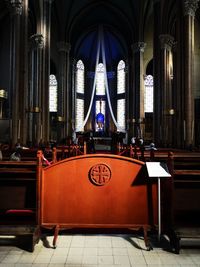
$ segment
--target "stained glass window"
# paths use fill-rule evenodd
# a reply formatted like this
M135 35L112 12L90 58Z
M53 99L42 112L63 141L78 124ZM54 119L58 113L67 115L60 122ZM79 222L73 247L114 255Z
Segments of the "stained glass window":
M75 127L77 132L80 131L84 131L84 125L83 127L84 117L84 65L82 61L80 60L79 60L76 65L76 94L77 92L76 99L76 104L75 111L76 109L75 122Z
M104 72L104 65L101 63L99 63L97 67L97 71L96 86L96 95L105 95L105 87Z
M153 76L151 75L147 75L144 80L145 89L144 92L144 111L147 112L151 112L152 114L153 110Z
M77 68L76 77L76 92L78 93L82 93L83 95L84 91L84 65L82 61L80 59L77 63L76 68Z
M118 62L117 73L117 92L118 94L123 93L125 93L125 62L122 60L120 60L119 64Z
M117 93L118 97L117 102L117 121L118 125L117 130L120 131L125 131L125 115L126 117L125 110L125 62L122 60L120 60L117 67ZM120 94L124 94L124 98L123 95L118 95Z
M83 131L84 131L83 123L84 121L84 100L82 99L76 99L76 132Z
M116 129L119 131L125 131L125 99L118 99L117 102L117 122L119 127Z
M106 117L105 116L106 104L104 100L102 100L101 103L101 112L104 116L104 125L105 123L105 119ZM100 100L97 100L96 103L96 111L95 118L97 114L100 113ZM96 122L96 131L98 131L98 126Z
M52 112L57 112L57 80L55 75L51 74L49 77L49 111Z

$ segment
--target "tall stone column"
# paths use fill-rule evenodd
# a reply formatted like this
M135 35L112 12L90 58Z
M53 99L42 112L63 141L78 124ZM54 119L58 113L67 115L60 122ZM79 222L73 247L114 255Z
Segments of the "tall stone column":
M188 147L192 146L194 143L194 100L192 84L193 76L192 77L194 68L193 64L194 52L194 21L195 13L198 7L198 4L199 0L183 0L184 22L184 57L185 61L184 62L184 74L183 72L184 80L184 89L185 109L184 130L183 128L184 134L185 146Z
M171 114L173 109L172 104L171 80L170 73L170 55L174 41L174 39L171 35L167 34L162 34L164 35L160 35L161 49L161 77L160 75L161 81L161 105L162 109L161 120L161 139L162 143L164 146L169 145L171 145L172 141L172 117L170 117L174 114Z
M126 121L125 123L126 127L126 138L128 144L130 140L133 136L130 130L130 104L129 97L126 97L130 95L129 78L130 80L130 65L127 59L125 62L126 65L125 70L125 78L126 90L125 94L126 94L125 98L126 108L125 107Z
M42 31L44 39L44 47L42 55L42 84L41 99L41 103L42 107L41 114L40 136L40 141L45 142L45 143L49 141L50 134L49 133L49 126L50 128L49 121L50 117L49 110L49 87L50 65L50 51L51 23L51 5L53 1L54 0L44 0L43 3L43 14L42 27Z
M132 48L133 52L133 66L135 91L134 94L134 103L132 103L135 122L134 129L134 134L136 137L143 138L144 130L144 120L145 116L144 109L144 75L143 56L144 50L146 46L146 43L142 42L138 42L134 44L133 44Z
M19 113L19 118L21 121L20 126L21 124L20 135L20 141L22 144L26 144L27 140L28 129L27 125L28 121L28 116L27 109L28 101L27 103L28 97L28 0L23 0L23 8L21 20L21 31L20 52L20 56L21 54L20 61L21 65L20 72L20 86L19 91L21 96L24 96L20 98Z
M135 136L134 128L135 126L135 114L133 105L134 101L134 93L135 89L134 82L134 63L133 58L129 64L129 68L128 75L129 76L127 81L129 86L128 87L128 96L127 100L128 100L127 106L128 112L128 117L127 122L128 126L129 140L130 141L133 136ZM132 46L131 45L130 57L129 55L130 59L133 55L131 55L132 50Z
M61 140L66 137L69 133L70 113L70 105L72 104L70 100L69 83L68 85L69 73L69 59L70 43L60 42L57 45L59 53L59 60L58 81L58 112L57 110L58 118L58 140Z
M75 87L76 83L75 79L76 77L75 73L76 75L76 64L77 60L75 59L73 59L72 62L72 67L71 71L72 71L71 75L72 79L71 81L72 95L72 99L71 106L72 114L71 118L72 126L72 133L73 141L75 141L76 135L75 130L75 126L76 122L75 124L76 114L76 89Z
M35 34L30 37L31 45L31 69L30 78L29 101L29 109L28 107L29 115L29 141L31 141L35 146L39 143L42 138L41 133L41 117L42 103L41 99L42 85L42 51L44 47L44 38L42 34Z
M71 45L68 43L66 43L67 47L67 74L66 72L67 78L66 93L67 93L66 97L67 97L66 117L66 132L67 136L72 136L72 92L70 84L71 86L71 81L70 76L71 78L71 74L70 53Z
M19 141L20 141L21 133L20 134L21 126L21 122L19 118L19 105L21 97L19 93L19 86L20 64L20 21L23 7L22 0L10 0L9 3L10 3L11 25L10 34L11 32L10 39L11 37L10 44L10 81L9 98L10 120L11 118L10 131L10 136L12 144L13 145Z
M160 74L160 42L159 37L161 30L161 4L159 0L154 0L153 3L154 24L153 35L153 68L154 88L154 99L153 120L153 136L156 146L160 146L161 130L161 95Z

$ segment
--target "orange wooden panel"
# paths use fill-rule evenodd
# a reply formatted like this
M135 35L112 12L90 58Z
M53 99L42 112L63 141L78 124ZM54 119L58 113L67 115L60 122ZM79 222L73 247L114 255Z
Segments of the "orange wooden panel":
M100 227L138 225L146 225L150 223L150 218L152 214L154 210L153 221L157 219L155 210L157 206L157 189L156 185L148 184L146 178L142 177L139 173L144 163L130 158L113 155L94 154L70 158L56 163L43 169L42 174L41 211L41 223L43 226L48 225L55 225L77 227Z

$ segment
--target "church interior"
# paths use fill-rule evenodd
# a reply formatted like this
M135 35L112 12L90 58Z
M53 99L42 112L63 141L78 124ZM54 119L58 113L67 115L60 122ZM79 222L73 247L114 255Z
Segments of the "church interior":
M182 239L191 239L191 243L197 240L199 254L200 226L200 51L200 0L57 0L0 0L0 6L0 153L0 236L10 235L26 237L33 253L44 247L44 233L53 233L53 247L59 246L64 238L62 231L68 230L71 235L66 235L70 242L78 236L70 229L81 228L87 240L88 229L96 229L96 234L103 229L113 234L115 229L134 229L142 233L145 248L151 253L153 249L161 257L150 238L158 237L157 247L161 247L168 241L170 250L179 256L190 251L182 247ZM68 261L67 255L60 263L64 266L130 266L139 266L128 253L124 263L116 260L114 246L112 252L84 263L84 254L81 262ZM0 264L9 263L9 252L0 258ZM140 266L150 266L144 252L141 258L143 262ZM49 257L47 262L26 262L24 263L53 265ZM197 259L190 254L191 266L197 266ZM170 265L182 267L182 262L177 260ZM0 250L4 247L0 237ZM141 245L141 239L135 248ZM101 237L96 235L95 241Z

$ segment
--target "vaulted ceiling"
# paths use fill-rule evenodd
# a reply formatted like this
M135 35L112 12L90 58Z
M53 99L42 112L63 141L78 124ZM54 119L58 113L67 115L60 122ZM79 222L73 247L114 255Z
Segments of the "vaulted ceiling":
M119 58L123 58L128 52L127 47L131 47L131 44L137 41L143 41L145 23L152 12L152 0L128 0L124 1L120 0L60 0L54 0L52 3L52 23L54 24L54 28L57 34L57 38L61 41L66 41L70 43L74 54L78 57L84 58L86 61L92 58L94 63L96 54L98 35L98 29L99 25L102 25L104 30L104 35L106 54L107 60L111 62L119 60Z

